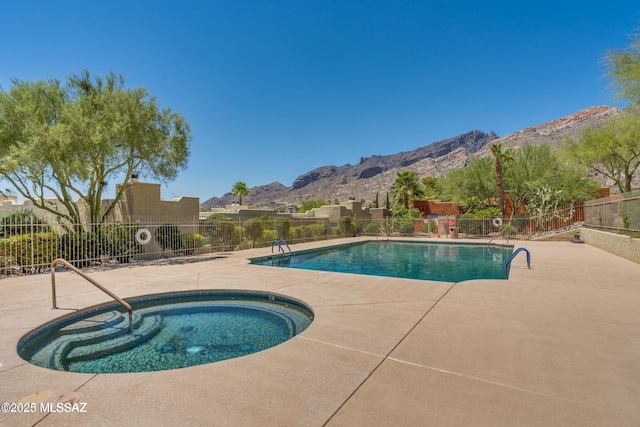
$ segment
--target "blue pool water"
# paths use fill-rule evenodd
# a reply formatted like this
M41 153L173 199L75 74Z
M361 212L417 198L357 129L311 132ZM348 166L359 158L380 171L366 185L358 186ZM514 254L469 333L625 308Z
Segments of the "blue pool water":
M90 373L112 373L153 371L179 368L209 363L251 354L277 345L302 332L312 321L313 315L310 309L300 302L279 295L241 292L202 291L197 292L164 294L127 299L133 308L133 327L130 332L128 313L122 311L119 305L105 304L67 316L43 326L26 335L18 344L18 355L33 364L51 369Z
M456 282L475 279L508 279L508 271L504 267L504 263L512 253L514 247L493 245L387 241L373 241L331 247L318 250L304 251L288 254L253 259L251 263L273 266L392 277L451 282Z

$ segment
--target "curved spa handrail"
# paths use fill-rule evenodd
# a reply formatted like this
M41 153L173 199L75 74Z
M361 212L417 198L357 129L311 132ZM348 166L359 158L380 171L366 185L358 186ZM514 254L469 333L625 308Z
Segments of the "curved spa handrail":
M129 314L130 321L131 321L132 307L124 300L117 296L93 279L74 266L64 259L58 258L51 263L52 297L52 308L57 310L55 283L55 266L60 264L63 265L72 271L76 273L101 290L123 306L124 306Z

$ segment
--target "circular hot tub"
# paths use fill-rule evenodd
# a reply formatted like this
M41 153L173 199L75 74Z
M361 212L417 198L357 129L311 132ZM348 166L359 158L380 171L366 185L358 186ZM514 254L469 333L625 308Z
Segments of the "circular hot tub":
M126 299L133 309L132 317L117 303L100 304L62 317L39 327L19 340L17 351L22 358L35 365L51 369L87 373L115 373L155 371L182 368L244 356L270 348L288 340L306 329L313 320L313 311L303 302L277 294L252 291L231 291L207 290L148 295Z

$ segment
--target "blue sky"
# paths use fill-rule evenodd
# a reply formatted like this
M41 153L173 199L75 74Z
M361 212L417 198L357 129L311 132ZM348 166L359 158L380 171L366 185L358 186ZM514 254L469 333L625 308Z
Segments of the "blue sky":
M299 175L322 165L356 164L363 157L407 151L472 130L493 131L501 136L576 112L593 105L623 105L616 101L605 77L602 55L607 49L628 47L632 33L640 26L640 5L632 1L468 1L464 0L384 1L119 1L22 1L5 1L0 8L0 88L7 90L13 77L26 81L53 77L64 81L68 75L86 69L96 76L113 71L124 76L128 87L144 86L162 104L182 113L191 125L193 136L189 166L175 181L162 186L162 197L199 196L201 201L228 192L237 180L251 187L278 181L287 186Z

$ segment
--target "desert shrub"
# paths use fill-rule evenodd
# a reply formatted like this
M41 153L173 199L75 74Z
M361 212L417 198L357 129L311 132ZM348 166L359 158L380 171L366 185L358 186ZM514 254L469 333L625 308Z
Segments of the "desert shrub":
M11 253L11 242L9 238L0 238L0 272L5 273L9 273L8 269L13 265L13 259Z
M137 243L135 237L137 232L142 225L134 222L121 222L109 226L104 229L104 253L114 259L121 263L126 263L130 261L133 256L144 251L143 246Z
M362 222L357 220L353 222L354 227L354 231L355 235L359 235L362 234L363 226Z
M316 237L313 235L320 236L322 232L320 228L315 225L317 224L314 224L310 225L302 226L302 238L306 239L310 239ZM316 226L314 227L311 226Z
M270 242L279 240L277 230L273 230L269 229L270 230L264 230L262 236L261 241Z
M37 233L33 234L18 235L10 237L8 246L9 252L9 263L20 266L22 272L39 272L49 267L52 261L58 257L59 244L57 235L53 233ZM5 250L5 256L7 256L6 249Z
M221 246L225 248L239 244L242 238L243 231L242 227L236 227L231 219L223 215L215 214L206 218L203 224L202 232L210 237L211 246Z
M163 251L167 249L176 250L182 249L181 233L176 225L168 224L159 226L153 233L155 239L161 247Z
M396 226L399 233L404 235L413 234L415 230L414 222L410 220L406 219L402 219L397 222Z
M59 240L60 244L59 252L61 257L77 267L85 267L91 264L92 261L98 261L105 252L105 247L106 241L104 233L101 231L96 232L91 232L67 233L61 236Z
M355 234L355 225L352 220L352 218L348 216L345 216L340 219L340 221L339 225L341 230L341 234L344 235L351 236Z
M247 238L251 241L257 242L262 239L263 229L263 225L261 220L257 218L252 218L247 220L243 223L243 227Z
M294 226L296 227L291 227L289 231L289 235L291 239L298 240L302 239L302 226Z
M292 227L290 230L290 237L294 239L303 239L316 240L323 239L332 233L331 225L327 222L311 224L304 226Z
M333 230L331 224L327 221L328 222L323 222L317 225L320 225L323 231L322 236L328 236L333 234Z
M622 223L622 227L626 229L636 229L636 230L640 228L640 200L632 200L626 199L621 201L619 205L619 210L621 218Z
M40 215L30 209L22 208L9 212L0 219L0 236L9 237L9 236L22 235L36 233L48 233L51 231L50 227Z
M260 216L260 220L262 224L264 230L275 230L276 226L276 222L274 217L272 215L268 214L264 214Z
M456 223L459 228L459 233L464 233L469 235L476 234L482 234L482 219L476 218L473 214L467 213L457 217Z
M331 225L327 222L323 222L321 223L317 223L311 224L307 226L308 232L309 237L316 239L323 239L332 234L332 230Z
M514 225L505 223L500 226L499 230L502 235L507 236L512 236L517 234L518 230Z
M291 228L289 220L285 218L277 218L275 222L275 230L277 231L277 235L279 239L289 239L290 228Z
M371 234L376 235L380 233L380 226L379 222L375 221L371 221L364 229L364 233L367 234Z
M196 233L183 233L180 235L181 243L181 247L183 248L185 255L193 255L195 249L200 248L204 245L204 236Z

